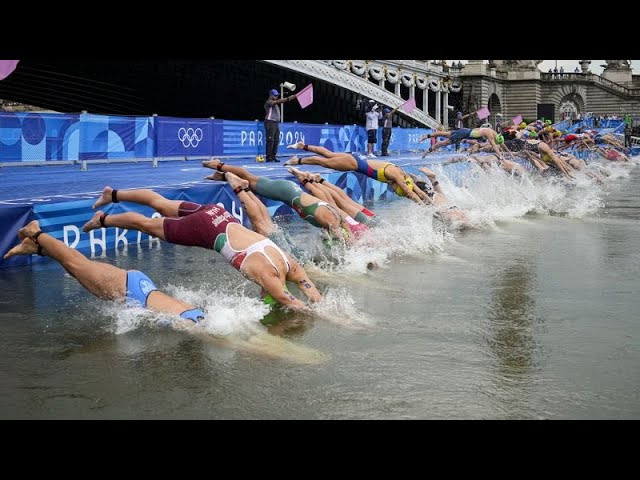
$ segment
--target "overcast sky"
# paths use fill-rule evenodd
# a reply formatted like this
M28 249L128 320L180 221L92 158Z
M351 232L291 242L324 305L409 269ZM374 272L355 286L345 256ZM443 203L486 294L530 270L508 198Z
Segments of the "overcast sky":
M563 65L565 72L573 72L578 64L579 60L557 60L558 69ZM591 60L590 69L593 73L601 74L604 68L600 65L605 65L605 60ZM556 64L556 60L545 60L538 66L543 72L547 72L551 68L555 68ZM635 74L640 74L640 60L631 60L633 72ZM461 60L462 63L466 63L468 60ZM452 60L450 60L446 61L451 65ZM457 62L460 60L454 60L453 61Z

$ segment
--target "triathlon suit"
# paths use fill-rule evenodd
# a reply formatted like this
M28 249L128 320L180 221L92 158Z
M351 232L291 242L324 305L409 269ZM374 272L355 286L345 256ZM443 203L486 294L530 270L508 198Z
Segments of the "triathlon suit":
M365 158L361 158L351 153L351 155L357 163L356 171L383 183L389 183L389 180L386 178L385 173L386 168L390 166L397 166L387 161L381 169L375 169L370 166ZM411 192L414 186L413 181L409 175L405 175L404 179ZM400 196L405 196L405 191L398 185L394 190L395 193Z
M231 247L228 241L227 229L231 223L240 224L240 222L221 206L213 204L207 204L203 205L190 202L181 202L178 211L179 219L165 218L164 225L164 233L166 241L176 244L188 246L198 246L217 251L235 268L241 271L242 266L247 257L256 252L262 253L277 271L279 270L265 251L265 247L270 246L280 253L287 266L287 274L291 267L286 256L278 246L270 240L266 238L255 243L244 250L236 250Z
M395 165L387 161L384 165L382 169L374 169L370 167L366 158L362 158L351 153L351 155L357 163L356 171L383 183L388 183L388 179L386 177L384 173L385 169L390 165L395 166Z
M318 207L324 207L331 211L339 222L341 221L340 215L333 206L323 201L319 201L306 206L302 206L301 199L303 192L300 187L290 180L274 180L264 177L260 177L256 183L255 193L261 196L282 202L294 209L302 219L319 228L325 228L319 224L315 218L315 214Z
M372 222L373 219L376 218L376 215L365 208L364 207L361 211L357 212L354 218L354 219L360 223L366 224Z
M479 136L472 136L473 129L464 128L460 128L460 129L453 131L449 137L451 143L458 143L467 138L479 138Z
M611 149L610 149L606 151L605 158L609 160L614 161L623 160L623 158L621 154L615 150Z
M345 222L351 234L357 239L361 238L369 229L365 224L357 221L353 218L347 215Z
M150 293L157 290L157 288L152 280L145 274L137 270L127 270L126 291L126 296L125 301L127 305L139 305L146 309L147 306L147 299Z
M126 296L125 301L128 306L137 305L147 308L147 299L151 292L156 291L157 288L151 279L145 274L137 270L127 271ZM199 320L205 318L205 314L201 309L194 308L181 313L180 317L191 320L198 324L200 323Z

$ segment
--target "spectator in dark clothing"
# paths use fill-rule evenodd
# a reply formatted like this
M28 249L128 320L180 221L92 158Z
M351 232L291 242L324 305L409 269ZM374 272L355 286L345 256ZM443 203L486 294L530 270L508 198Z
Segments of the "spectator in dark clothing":
M400 106L392 110L386 106L383 110L383 124L382 135L381 156L389 156L388 147L390 143L392 132L392 120L393 116Z
M279 93L277 89L270 90L268 98L264 105L265 111L265 116L264 123L266 139L266 162L279 162L276 157L278 147L280 131L279 126L281 120L280 109L276 106L279 104L291 101L296 98L295 94L284 98L278 99Z
M625 147L627 148L631 148L631 144L632 128L630 124L626 122L624 130Z

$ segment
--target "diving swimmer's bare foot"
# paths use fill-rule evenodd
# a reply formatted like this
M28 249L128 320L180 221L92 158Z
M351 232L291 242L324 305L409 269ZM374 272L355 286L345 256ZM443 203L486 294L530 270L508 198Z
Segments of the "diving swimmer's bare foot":
M249 183L247 180L243 179L232 173L227 172L226 177L227 181L231 187L235 189L237 188L244 189L249 187Z
M209 180L222 181L226 181L225 173L223 172L215 172L214 174L206 176L204 178Z
M309 175L305 172L303 172L293 167L289 167L287 170L293 175L297 178L298 181L303 181Z
M32 237L41 230L38 220L33 220L28 224L24 227L19 230L18 235L21 240Z
M300 165L300 159L296 156L295 155L292 157L283 164L284 166L299 165Z
M204 161L202 162L202 166L208 168L217 170L219 165L222 163L219 159L210 159L212 160Z
M304 142L300 141L299 142L287 146L286 148L289 149L304 149Z
M92 207L94 210L99 207L105 205L112 203L112 193L113 189L109 186L105 186L102 193L101 197L94 203Z
M14 247L7 252L3 257L5 260L13 256L18 255L24 255L33 254L37 253L38 249L37 245L34 241L27 237L28 238L23 238L22 243Z
M103 214L103 212L101 211L97 211L89 221L83 225L82 230L84 232L89 232L89 231L97 229L102 228L102 226L100 222L100 218Z

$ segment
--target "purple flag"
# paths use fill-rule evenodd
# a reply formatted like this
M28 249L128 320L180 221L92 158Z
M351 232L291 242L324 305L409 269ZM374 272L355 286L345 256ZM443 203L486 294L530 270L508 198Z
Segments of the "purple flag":
M415 97L412 97L399 107L403 110L403 111L407 113L411 113L416 107Z
M9 76L15 69L19 61L20 60L0 60L0 80L2 80Z
M523 120L523 119L522 115L518 115L512 119L512 123L515 125L519 125Z
M310 105L313 101L313 85L309 84L299 92L296 96L301 108L303 109Z
M490 116L490 112L488 108L484 107L476 111L476 114L479 120L481 120L489 117Z

